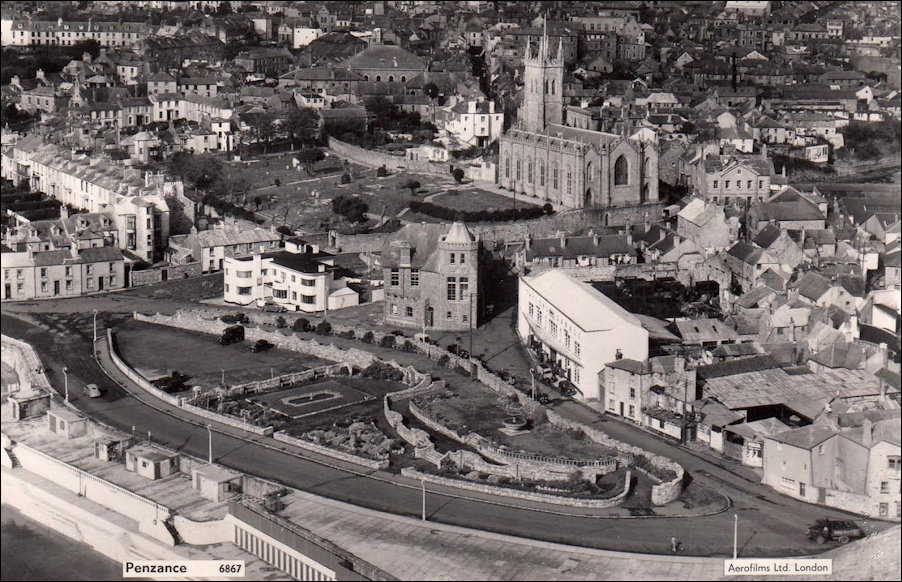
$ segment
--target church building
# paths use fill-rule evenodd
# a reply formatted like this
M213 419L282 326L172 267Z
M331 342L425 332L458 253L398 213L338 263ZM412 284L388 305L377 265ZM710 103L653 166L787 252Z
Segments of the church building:
M523 99L518 116L518 124L499 139L499 158L498 183L503 188L538 197L569 209L621 206L629 206L658 201L658 152L655 140L648 138L649 132L622 135L572 127L564 125L564 61L561 47L552 55L546 34L540 42L537 53L528 42L525 59Z

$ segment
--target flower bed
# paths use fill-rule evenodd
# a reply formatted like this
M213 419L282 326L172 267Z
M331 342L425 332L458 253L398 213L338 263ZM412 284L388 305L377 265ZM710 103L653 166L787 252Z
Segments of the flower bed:
M397 439L388 438L375 424L371 419L354 419L346 426L341 426L337 423L331 427L317 429L298 435L302 439L307 440L315 444L376 461L388 460L392 451L403 450Z

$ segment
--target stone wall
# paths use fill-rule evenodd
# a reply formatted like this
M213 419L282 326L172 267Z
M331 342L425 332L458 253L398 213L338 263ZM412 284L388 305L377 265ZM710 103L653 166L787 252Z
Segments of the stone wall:
M592 441L614 449L620 452L622 461L631 466L635 455L644 455L657 469L674 471L676 477L667 482L654 485L651 494L652 504L657 505L664 505L677 499L681 493L684 485L684 470L681 465L667 458L617 440L596 429L584 424L565 418L555 411L548 409L546 413L548 421L562 429L569 430L581 430Z
M343 451L320 445L304 439L294 437L283 431L279 431L272 435L275 440L288 443L294 446L322 455L327 456L375 470L384 470L388 468L390 464L388 460L375 460L362 457Z
M492 495L573 507L596 509L605 509L619 506L628 495L631 473L627 471L623 491L615 497L607 499L583 499L546 494L485 484L450 478L424 473L412 468L404 468L401 472L404 476L418 480L442 485L449 487L479 492Z
M151 267L143 270L136 271L132 270L129 274L129 287L138 287L150 285L158 283L191 277L198 277L202 275L202 270L200 262L193 262L182 265L168 265Z
M185 410L195 415L240 429L255 434L266 436L271 436L274 430L272 426L261 427L256 425L245 422L233 416L217 413L208 409L193 405L183 400L180 406Z
M118 355L115 349L113 339L113 334L111 330L107 328L107 339L108 349L112 360L117 369L145 391L155 397L175 406L181 406L181 398L167 393L157 388L145 378L127 365Z
M43 366L37 354L30 344L3 334L1 340L3 359L15 370L19 380L19 389L24 390L28 388L41 389L53 394L53 390L43 371Z
M367 150L330 137L328 146L340 156L362 165L377 168L383 165L390 171L394 172L400 169L418 173L451 177L448 163L432 163L425 161L408 159L402 156L395 156L373 150Z

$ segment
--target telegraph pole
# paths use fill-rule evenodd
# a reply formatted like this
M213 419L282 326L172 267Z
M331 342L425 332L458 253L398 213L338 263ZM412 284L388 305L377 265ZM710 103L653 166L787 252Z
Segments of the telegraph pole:
M421 478L422 494L422 521L425 522L427 521L426 510L426 495L425 480Z

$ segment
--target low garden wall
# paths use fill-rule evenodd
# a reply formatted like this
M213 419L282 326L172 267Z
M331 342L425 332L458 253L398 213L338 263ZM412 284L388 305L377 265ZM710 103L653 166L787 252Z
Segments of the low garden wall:
M158 283L192 277L200 277L202 274L202 268L200 262L193 262L180 265L166 265L150 267L146 269L137 271L133 270L129 272L129 287L138 287L152 285Z
M388 460L378 460L370 459L314 443L310 441L292 436L280 430L272 435L275 440L287 443L300 448L322 455L327 456L375 470L384 470L388 468L390 464Z
M606 499L583 499L521 490L444 477L421 472L411 468L405 468L401 470L403 476L423 481L455 488L469 490L492 495L573 507L595 509L605 509L619 506L628 495L631 478L631 472L627 470L623 491L614 497Z
M253 424L248 423L229 415L220 414L202 407L196 406L187 402L182 401L181 407L187 411L198 416L237 428L255 434L266 436L272 436L274 429L272 426L261 427Z

